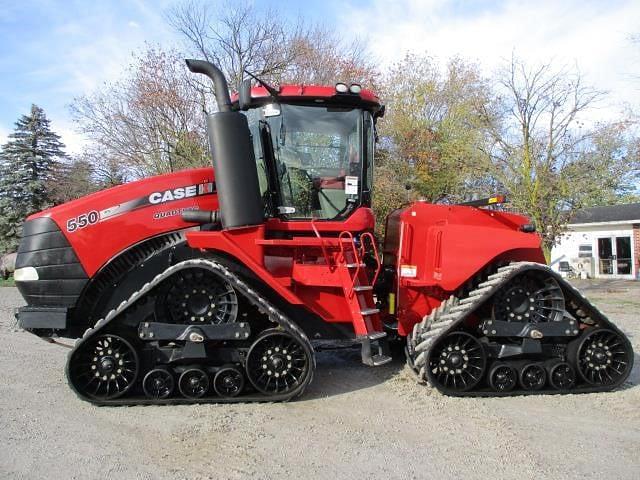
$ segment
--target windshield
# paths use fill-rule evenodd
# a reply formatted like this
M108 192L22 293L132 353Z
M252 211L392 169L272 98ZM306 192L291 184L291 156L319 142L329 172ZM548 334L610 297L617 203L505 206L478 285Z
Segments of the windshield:
M256 135L262 140L262 147L272 151L274 165L270 175L265 155L257 152L258 170L264 195L268 192L269 177L278 191L276 208L278 213L290 219L316 218L321 219L332 219L347 216L360 201L362 191L363 165L363 111L355 108L341 108L317 106L282 105L268 105L250 114L250 122L254 136L254 146L257 147ZM255 120L258 115L262 129L255 127Z

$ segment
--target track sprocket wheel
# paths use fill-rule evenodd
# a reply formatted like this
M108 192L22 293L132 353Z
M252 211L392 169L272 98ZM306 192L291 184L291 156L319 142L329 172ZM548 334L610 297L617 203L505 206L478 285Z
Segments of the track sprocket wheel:
M520 371L520 383L523 389L529 391L534 391L542 389L546 382L546 373L544 368L539 363L529 363L531 364L524 365Z
M632 348L628 340L624 337L610 329L598 329L592 330L579 340L576 356L576 363L579 374L587 383L594 385L611 385L619 383L627 377L631 369L633 361L633 355Z
M560 362L553 365L549 370L549 382L552 387L558 390L568 390L574 387L576 383L576 373L574 368L567 362Z
M232 286L205 269L192 268L178 272L167 280L170 283L164 294L158 297L159 307L165 309L166 313L174 323L195 324L223 324L235 322L238 312L238 299L235 291Z
M69 379L76 390L83 395L96 400L110 400L122 396L132 388L138 377L139 365L138 356L135 349L130 342L117 335L103 334L89 339L83 343L70 359L69 368Z
M511 366L504 363L496 363L491 369L488 374L489 384L492 389L498 392L507 392L512 390L516 385L518 381L518 375L516 370Z
M232 367L228 367L220 370L216 373L213 382L214 391L220 396L226 398L234 397L240 394L244 387L244 376L242 372L236 368Z
M492 316L494 320L538 323L562 320L565 310L565 302L564 295L557 281L552 277L540 272L525 272L517 276L497 292L493 300Z
M486 355L482 346L474 336L463 332L454 332L449 334L437 343L430 352L428 363L428 377L431 384L444 391L453 392L466 392L475 387L483 378L486 366Z
M210 384L208 375L204 370L197 368L189 368L182 373L179 378L178 384L180 392L184 397L195 399L203 397L209 389Z
M175 384L174 378L172 372L165 368L155 368L147 373L144 378L142 383L144 392L147 397L154 399L165 399L170 397L174 390Z
M260 392L267 395L285 394L304 387L309 381L313 372L313 363L312 352L292 336L284 331L276 330L266 330L257 338L250 348L246 360L246 368L247 376L252 385Z

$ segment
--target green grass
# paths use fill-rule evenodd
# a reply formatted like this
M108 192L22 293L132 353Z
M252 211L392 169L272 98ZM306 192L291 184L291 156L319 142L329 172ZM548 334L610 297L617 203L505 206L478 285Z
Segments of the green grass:
M6 280L5 280L2 278L0 278L0 287L12 287L16 285L12 276L11 276Z

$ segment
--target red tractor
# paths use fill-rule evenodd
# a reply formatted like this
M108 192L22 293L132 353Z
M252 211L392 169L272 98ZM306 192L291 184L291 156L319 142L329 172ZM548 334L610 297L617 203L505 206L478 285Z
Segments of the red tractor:
M317 347L361 344L362 362L373 367L390 362L393 343L403 342L408 363L421 380L450 395L500 395L605 391L621 386L631 371L634 353L626 336L569 284L546 266L538 237L527 218L475 205L435 205L417 201L389 214L381 253L374 232L375 220L371 209L376 121L385 111L375 94L356 85L317 86L283 85L276 89L262 82L254 88L245 80L233 101L222 73L209 62L187 60L188 69L213 79L218 111L206 116L213 166L153 177L102 191L33 215L25 222L15 272L17 286L28 304L17 313L22 328L50 340L60 337L79 338L69 354L66 370L69 384L81 399L102 405L158 403L281 401L300 396L313 377Z

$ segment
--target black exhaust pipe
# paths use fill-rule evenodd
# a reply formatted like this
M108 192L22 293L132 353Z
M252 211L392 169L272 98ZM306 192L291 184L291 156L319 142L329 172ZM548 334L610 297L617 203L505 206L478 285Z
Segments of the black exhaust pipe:
M264 208L260 191L253 145L246 116L239 112L232 110L227 81L219 68L206 61L187 59L186 63L190 71L208 76L214 83L216 101L219 111L207 115L207 127L210 149L213 160L221 221L223 228L236 228L264 224Z
M186 59L185 61L189 69L193 73L197 73L204 74L212 80L214 84L216 102L220 112L224 112L231 111L231 102L227 83L223 73L219 68L209 62L200 60L190 59Z

